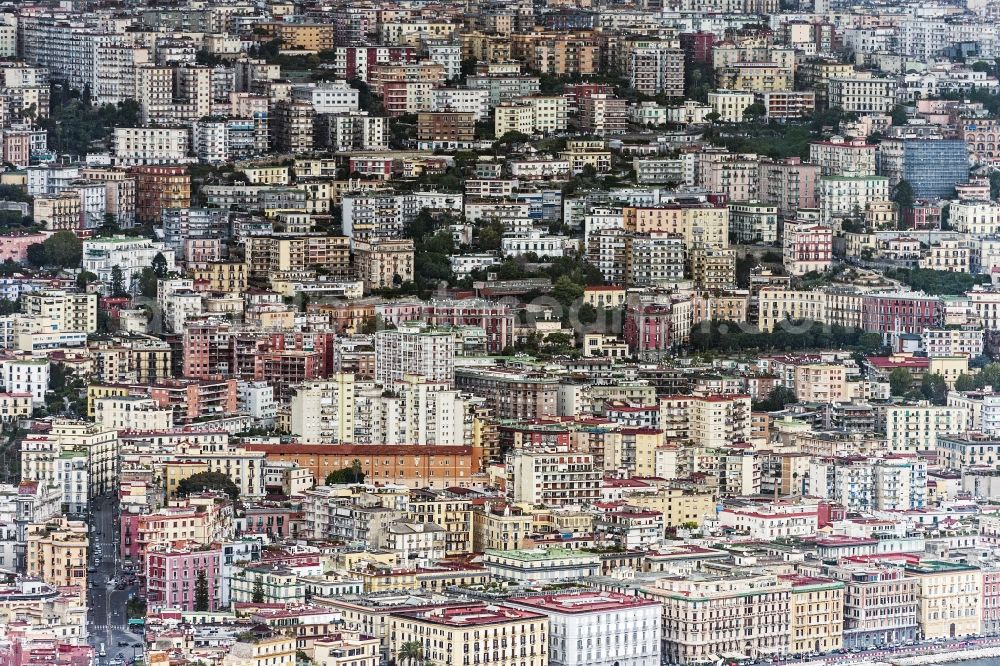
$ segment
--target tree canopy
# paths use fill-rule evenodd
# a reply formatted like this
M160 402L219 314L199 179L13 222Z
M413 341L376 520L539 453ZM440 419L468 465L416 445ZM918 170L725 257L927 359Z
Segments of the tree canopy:
M884 273L886 277L901 281L913 289L933 295L954 295L961 294L972 289L975 285L989 281L989 275L973 275L966 273L917 268L919 269L886 269Z
M42 243L30 245L27 249L27 258L29 263L38 266L54 266L62 268L76 268L80 266L82 259L82 241L71 231L63 230L55 233Z
M239 497L240 491L236 485L229 477L222 473L209 471L196 473L180 481L177 486L176 495L180 497L185 497L191 494L207 490L217 490L225 492L233 501Z
M691 328L690 343L695 351L704 352L718 351L729 352L749 350L758 351L791 351L809 349L826 349L835 348L858 351L864 353L873 353L881 349L881 337L876 333L865 332L861 329L804 320L781 322L770 332L762 332L737 322L713 320L696 324Z
M352 466L333 471L328 474L325 480L325 485L331 485L357 483L364 483L365 475L361 468L360 460L354 460Z

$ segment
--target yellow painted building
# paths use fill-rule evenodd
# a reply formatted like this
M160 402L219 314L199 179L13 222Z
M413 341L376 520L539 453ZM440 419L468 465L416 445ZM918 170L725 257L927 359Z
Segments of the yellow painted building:
M414 521L423 523L430 522L443 528L446 533L446 555L466 554L472 552L473 530L472 505L469 497L448 492L425 489L411 491L409 498L409 511Z
M356 240L354 244L357 277L363 280L366 290L397 287L405 282L414 280L414 245L411 239L388 239L384 240L362 241Z
M165 462L162 466L162 473L165 483L167 496L171 498L176 496L178 486L181 481L194 475L211 471L208 462L192 461L177 461L175 462Z
M529 535L533 533L533 518L532 513L517 506L500 505L502 506L487 507L476 510L473 514L473 547L475 552L482 552L486 550L510 550L520 548L523 540Z
M660 512L662 514L665 528L676 528L692 522L700 525L706 516L715 516L715 503L713 493L707 489L703 492L671 487L658 489L656 493L651 494L643 493L633 495L628 497L628 504Z
M624 226L626 231L639 233L662 232L683 236L686 249L692 249L697 242L713 248L728 248L729 218L729 210L727 206L717 206L710 204L687 206L675 205L660 207L627 207L623 208Z
M917 581L918 622L920 634L924 640L943 639L981 634L982 586L982 572L979 568L961 563L931 560L905 566L905 575Z
M286 185L290 183L290 169L286 166L261 166L257 167L244 167L240 169L247 177L249 185Z
M272 637L253 640L237 640L230 648L223 660L223 666L296 666L296 638L283 635L277 635Z
M248 272L247 264L242 262L222 261L209 261L207 262L191 262L188 266L192 278L196 284L196 289L214 292L234 292L242 294L247 288Z
M87 560L89 544L87 524L81 521L73 521L63 517L45 523L30 524L28 528L26 551L26 572L28 576L38 578L52 585L60 587L76 587L81 601L86 600L87 584Z
M817 652L826 653L841 649L843 645L843 608L845 583L827 578L796 576L784 576L783 578L791 583L791 612L789 630L789 652L793 654Z
M796 394L801 402L816 402L829 403L835 401L845 401L849 399L845 366L831 363L815 363L796 366L794 370L794 383Z
M334 28L332 24L276 22L256 24L267 32L268 39L281 39L281 48L291 50L320 51L329 50L335 47Z
M956 356L932 356L929 360L928 374L940 374L951 389L953 388L956 380L963 374L968 373L969 369L968 365L970 357L962 355Z
M549 618L540 613L483 603L472 606L434 608L429 610L397 611L389 615L389 653L396 656L404 644L411 642L423 643L425 660L439 666L464 666L470 655L477 655L480 666L509 666L516 663L526 666L546 666L548 659Z

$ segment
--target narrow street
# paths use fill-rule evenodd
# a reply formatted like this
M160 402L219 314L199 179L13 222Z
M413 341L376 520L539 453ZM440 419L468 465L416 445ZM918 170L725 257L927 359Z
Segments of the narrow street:
M129 632L127 612L127 604L131 596L138 591L137 585L120 590L114 588L119 580L116 523L115 519L116 503L113 497L101 496L93 501L91 523L93 527L90 552L88 601L89 611L88 620L91 645L99 650L103 642L107 655L98 659L99 664L108 664L120 654L125 659L133 660L136 653L141 654L141 647L133 647L143 641L140 635ZM97 545L101 549L101 560L97 559Z

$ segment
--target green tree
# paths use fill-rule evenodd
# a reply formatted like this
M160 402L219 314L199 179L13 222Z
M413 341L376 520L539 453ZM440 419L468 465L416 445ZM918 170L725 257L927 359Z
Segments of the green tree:
M121 228L118 219L112 214L109 213L104 215L102 224L97 231L98 235L103 236L113 236L121 232Z
M135 618L145 618L147 609L146 600L138 595L128 600L127 605L127 614L130 619Z
M786 405L797 401L796 393L791 389L784 386L775 386L770 392L765 400L755 402L752 406L753 411L766 411L764 412L779 411L784 409Z
M893 194L893 200L899 207L901 212L904 210L912 209L914 205L915 195L912 186L907 180L903 179L897 185Z
M547 335L544 339L544 345L550 353L557 354L568 354L573 352L575 348L575 341L574 337L571 333L555 332Z
M207 577L204 570L198 570L195 584L195 605L194 610L197 612L207 612L210 610L209 605L209 594Z
M44 241L46 263L65 268L75 268L80 265L82 258L82 241L71 231L62 230L55 233Z
M478 250L482 252L495 252L501 248L501 244L503 232L503 224L497 220L493 220L482 227L478 229L475 243Z
M77 274L76 281L77 287L82 290L86 289L86 286L98 279L97 275L89 271L84 270Z
M168 264L166 258L161 252L157 252L151 263L151 267L156 277L162 279L168 277Z
M589 303L583 303L578 310L578 318L581 324L588 325L595 323L598 318L598 313L596 308Z
M976 383L973 376L965 373L963 373L956 379L955 386L955 391L970 391L976 389Z
M140 294L148 298L156 298L158 291L158 277L154 268L148 266L142 268L138 281Z
M257 576L252 590L252 603L263 603L265 597L262 579L260 576Z
M41 243L36 243L29 245L26 251L26 256L28 263L39 268L47 264L47 258L44 245Z
M557 279L552 288L551 295L554 298L565 307L569 308L575 301L583 296L584 290L583 286L576 283L567 276L563 275Z
M744 119L751 122L756 121L765 115L767 111L766 108L762 102L755 102L744 109L743 114Z
M233 500L237 499L240 492L238 486L224 473L207 471L194 474L181 480L178 484L175 494L179 497L185 497L193 493L209 490L216 490L225 492Z
M325 480L326 485L348 484L355 483L364 483L365 475L361 468L360 460L354 460L351 466L332 471L327 476Z
M921 384L921 393L925 399L936 405L945 405L947 401L948 388L946 380L938 373L927 373L922 377Z
M398 661L402 663L405 662L412 666L422 666L425 657L423 645L420 641L409 641L402 644L397 654Z
M61 363L52 363L50 365L49 388L54 392L61 392L65 387L68 374L65 364Z
M112 266L111 281L111 288L112 296L118 297L128 296L128 292L126 286L122 269L118 265Z
M894 396L904 396L909 392L912 382L912 374L903 368L896 368L889 374L890 393Z

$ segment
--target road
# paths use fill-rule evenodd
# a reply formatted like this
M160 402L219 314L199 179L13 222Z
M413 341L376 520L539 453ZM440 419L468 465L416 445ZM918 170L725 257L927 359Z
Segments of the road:
M134 644L142 642L142 637L128 631L127 602L138 590L136 586L120 590L114 589L119 575L119 564L115 513L118 505L114 497L102 496L93 501L91 520L91 550L89 566L97 570L87 574L91 584L88 589L88 616L90 643L99 650L103 642L107 654L105 658L98 657L99 664L106 664L121 652L126 659L133 659L135 653L141 654L141 648L133 648ZM102 553L102 560L97 564L96 547L99 543ZM128 647L118 645L126 642Z
M1000 637L987 637L949 640L938 643L925 643L907 646L864 651L856 653L837 654L803 659L765 660L757 663L764 664L779 663L783 666L802 665L840 664L845 665L854 663L882 661L920 655L941 655L944 661L947 654L961 650L994 647L1000 646Z

